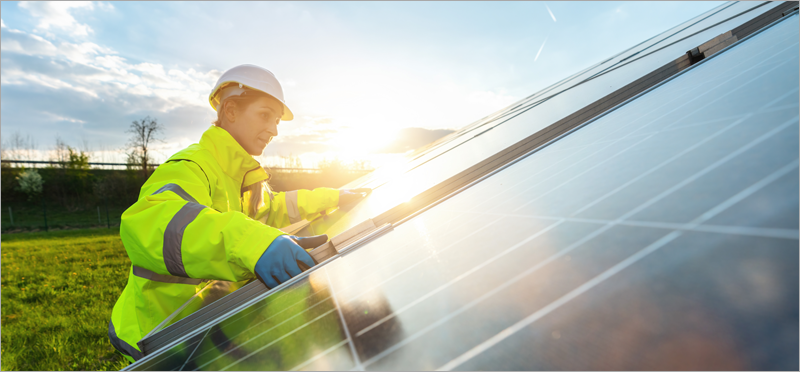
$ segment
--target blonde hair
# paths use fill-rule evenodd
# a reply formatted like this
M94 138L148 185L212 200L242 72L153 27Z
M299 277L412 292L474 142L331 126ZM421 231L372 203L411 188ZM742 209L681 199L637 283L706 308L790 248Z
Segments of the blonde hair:
M263 193L265 189L270 190L269 186L267 181L261 181L246 187L242 190L243 194L248 191L250 192L249 203L247 210L247 215L252 218L255 218L258 211L264 203L263 198Z
M225 103L230 101L235 104L237 108L244 110L257 99L261 97L270 97L269 95L253 90L248 90L241 95L228 97L222 101L217 112L217 119L211 123L218 127L223 127L223 114ZM245 187L241 190L242 194L250 192L248 207L246 213L250 217L254 219L261 205L264 205L263 196L264 190L271 190L267 181L257 182L251 185Z

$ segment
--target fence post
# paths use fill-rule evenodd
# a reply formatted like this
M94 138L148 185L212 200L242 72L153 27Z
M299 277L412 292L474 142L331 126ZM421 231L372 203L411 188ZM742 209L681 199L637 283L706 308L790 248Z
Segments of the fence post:
M110 220L108 204L107 195L105 198L104 196L105 202L106 211L107 219L107 228L111 229L110 228Z
M11 225L13 228L14 224L12 209L9 205L8 209L9 211Z
M48 226L46 212L46 207L44 197L42 197L42 205L43 209L44 223L45 230L47 233L48 229Z

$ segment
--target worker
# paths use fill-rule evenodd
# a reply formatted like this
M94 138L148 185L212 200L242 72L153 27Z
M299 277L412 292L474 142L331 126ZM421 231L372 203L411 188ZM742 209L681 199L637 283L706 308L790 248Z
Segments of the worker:
M311 220L341 205L355 203L367 195L370 189L339 190L328 188L273 193L266 182L270 176L253 157L261 154L269 142L278 135L278 123L293 120L293 114L286 104L280 83L270 71L254 65L239 65L223 73L209 95L209 101L218 118L198 142L178 152L157 168L141 188L138 201L124 212L121 219L120 233L123 244L132 263L127 284L113 309L109 327L109 337L112 345L131 362L144 357L137 342L199 291L210 280L237 282L258 278L270 289L316 264L306 250L325 244L327 236L300 237L288 235L278 229L303 220Z

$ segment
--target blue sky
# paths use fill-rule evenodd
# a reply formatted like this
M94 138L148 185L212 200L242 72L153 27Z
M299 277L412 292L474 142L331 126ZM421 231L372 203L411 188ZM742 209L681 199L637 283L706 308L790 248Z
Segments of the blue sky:
M366 159L377 165L414 145L414 139L432 137L465 126L577 71L721 4L717 2L154 2L27 3L1 2L2 30L0 37L0 130L4 141L15 133L32 136L43 159L59 135L67 144L91 150L95 161L122 161L129 122L150 115L165 124L164 143L158 146L157 160L161 161L179 149L197 140L216 115L206 101L211 88L222 71L239 64L252 63L268 68L280 79L296 120L280 124L280 136L266 149L263 160L271 161L273 155L300 155L308 166L320 158Z

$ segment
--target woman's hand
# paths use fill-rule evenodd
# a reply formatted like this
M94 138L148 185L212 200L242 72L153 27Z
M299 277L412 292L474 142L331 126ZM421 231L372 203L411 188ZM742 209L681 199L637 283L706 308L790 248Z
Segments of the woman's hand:
M327 235L321 235L309 237L299 237L286 235L276 237L257 262L254 271L259 280L263 282L269 289L273 288L308 269L316 264L313 259L305 250L315 248L325 243L328 239Z
M355 189L344 189L340 190L339 195L339 205L342 206L357 203L371 193L373 189L367 188L359 188Z

